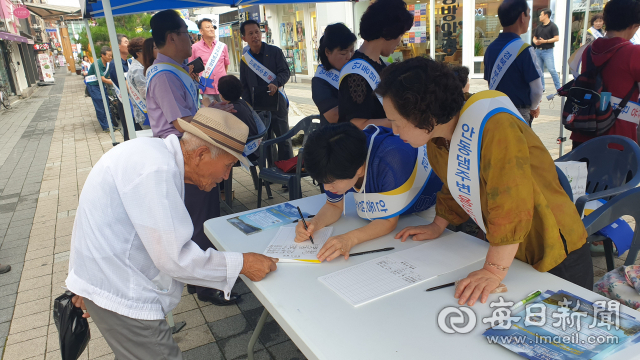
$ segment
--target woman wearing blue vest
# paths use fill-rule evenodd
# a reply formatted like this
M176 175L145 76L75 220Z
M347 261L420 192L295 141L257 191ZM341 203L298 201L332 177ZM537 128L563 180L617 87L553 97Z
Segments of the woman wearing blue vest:
M320 113L320 119L323 126L330 123L334 124L338 122L339 87L340 71L345 64L350 60L354 53L354 48L357 37L344 24L339 23L326 26L324 34L320 39L319 44L318 53L321 64L318 68L312 80L312 98Z
M504 280L514 258L530 264L538 271L550 273L591 290L593 286L593 269L586 232L576 208L560 184L553 160L541 141L505 94L497 91L483 91L465 99L458 80L447 65L423 58L415 58L387 67L376 92L382 96L385 110L395 132L401 139L415 147L427 145L429 162L444 184L437 196L435 221L429 225L405 228L395 236L405 241L409 236L416 240L427 240L439 237L449 223L458 225L470 218L483 230L490 245L483 268L471 273L459 283L455 293L460 305L467 303L471 306L479 299L483 304L488 299L488 295Z
M442 182L431 170L424 145L417 149L405 143L388 128L370 125L362 131L349 122L325 127L310 134L303 153L305 168L313 179L324 185L327 201L315 217L307 222L308 231L299 223L296 229L296 242L305 241L317 231L339 220L346 206L344 198L346 193L353 192L358 216L372 221L365 226L341 235L330 237L318 254L318 260L329 261L339 256L343 256L348 259L350 250L354 245L386 235L395 229L400 215L422 212L430 208L435 204L436 194L442 186ZM422 214L425 218L429 218L428 214Z

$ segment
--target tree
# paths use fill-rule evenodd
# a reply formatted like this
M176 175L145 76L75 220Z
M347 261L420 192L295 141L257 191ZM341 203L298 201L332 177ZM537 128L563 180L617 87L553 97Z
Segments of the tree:
M140 14L126 15L114 17L115 28L117 33L126 35L130 39L137 37L147 38L151 37L150 28L150 21L152 14L142 13ZM93 41L96 47L96 53L99 57L99 50L102 46L106 45L113 48L113 44L110 44L109 36L106 24L106 20L104 18L96 19L96 26L89 26ZM89 41L87 36L86 27L79 35L78 41L82 46L83 49L89 49ZM137 32L137 30L143 29L141 32Z

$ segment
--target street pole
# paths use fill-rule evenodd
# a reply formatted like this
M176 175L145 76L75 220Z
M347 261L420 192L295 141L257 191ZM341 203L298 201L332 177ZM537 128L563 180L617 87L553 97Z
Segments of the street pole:
M104 91L104 86L102 80L102 78L98 64L98 58L96 55L95 47L92 38L90 27L88 21L85 19L84 21L91 50L94 61L95 71L96 69L96 75L98 82L104 105L107 118L108 125L110 130L110 134L112 141L112 145L115 146L118 144L115 140L114 130L113 130L109 108L106 95Z
M572 13L572 3L574 2L567 0L566 5L564 44L562 66L562 84L566 84L568 80L568 61L569 55L571 48L571 27L572 23L571 19ZM566 140L564 136L564 125L562 124L562 120L560 120L560 127L559 136L557 141L559 145L559 157L563 156L564 148L564 143ZM564 107L565 101L565 97L561 97L561 101L560 112Z
M435 0L430 0L429 9L430 16L429 21L430 26L429 27L430 39L429 37L430 45L430 58L435 61L435 51L436 47L435 32Z
M586 40L586 35L588 27L589 16L590 12L590 5L591 1L589 0L585 0L586 5L585 14L583 21L582 40L581 44L584 45L584 44Z
M136 138L135 128L130 103L123 67L121 61L120 62L121 56L120 51L118 46L117 35L115 28L110 0L102 0L102 3L110 41L112 45L112 50L117 76L118 82L120 86L120 91L124 110L125 120L127 125L129 136L131 140Z
M67 27L66 23L62 20L59 27L61 34L60 42L62 47L63 55L67 62L68 69L71 73L75 73L75 63L73 59L71 48L71 44Z

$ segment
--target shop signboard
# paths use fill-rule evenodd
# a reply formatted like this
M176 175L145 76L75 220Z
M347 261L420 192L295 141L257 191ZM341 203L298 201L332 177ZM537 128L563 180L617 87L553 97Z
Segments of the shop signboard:
M53 70L49 56L46 54L38 54L38 60L39 64L43 77L44 82L54 82L53 71Z

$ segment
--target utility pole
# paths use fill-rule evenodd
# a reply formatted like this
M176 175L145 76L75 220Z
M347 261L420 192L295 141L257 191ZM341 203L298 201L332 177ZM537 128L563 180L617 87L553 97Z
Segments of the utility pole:
M63 51L64 56L67 62L67 67L71 73L75 73L75 64L71 49L71 43L66 23L64 21L63 15L60 18L60 23L59 27L60 31L61 39L60 39Z

